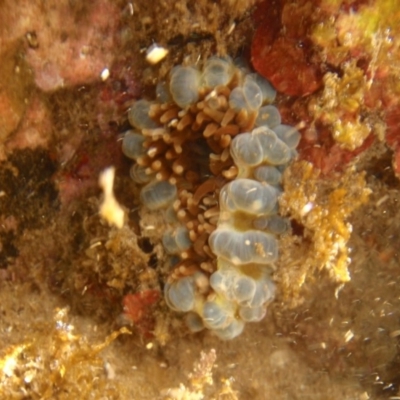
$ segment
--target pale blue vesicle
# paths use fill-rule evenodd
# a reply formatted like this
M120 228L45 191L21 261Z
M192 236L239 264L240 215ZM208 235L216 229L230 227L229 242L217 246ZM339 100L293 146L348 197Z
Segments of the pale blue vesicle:
M204 329L204 324L202 319L197 313L193 312L190 312L186 315L185 320L186 324L191 332L195 333L200 331Z
M276 96L276 91L270 83L263 77L257 73L253 73L246 76L249 78L254 80L257 84L261 91L262 95L262 99L263 104L266 103L271 103L275 100Z
M165 298L168 306L176 311L185 312L191 311L194 307L195 301L195 291L196 289L194 279L191 275L190 277L185 277L173 282L170 284L166 284L164 290Z
M156 94L157 100L161 103L168 103L172 102L172 97L170 93L169 88L167 83L163 81L159 81L156 86Z
M253 220L252 224L255 229L262 230L267 230L273 234L280 235L284 233L288 230L290 225L288 220L278 215L271 215L269 216L265 216L259 217Z
M204 323L209 329L222 329L227 327L232 321L234 317L234 309L232 305L228 302L224 301L216 302L218 301L208 301L204 303L202 312Z
M300 134L296 128L288 125L281 124L274 127L273 126L273 131L276 133L277 137L281 140L291 149L295 149L298 145L299 144L301 135Z
M149 209L154 210L162 208L167 206L176 198L177 190L176 186L171 184L166 181L152 182L142 188L140 195L140 198L143 204L147 206Z
M277 258L278 246L276 238L272 235L268 233L255 230L251 230L243 232L239 232L227 229L218 229L211 234L209 240L209 244L214 254L236 265L241 265L251 263L266 264L274 262Z
M247 109L247 104L244 91L242 87L235 87L231 92L229 98L229 105L234 111L238 112L243 109Z
M267 214L274 210L278 197L278 192L276 188L267 184L263 184L254 180L242 178L243 179L237 179L225 185L220 193L220 208L232 212L240 211L258 215L261 214Z
M145 139L142 134L136 132L132 130L128 130L124 135L122 142L122 150L125 156L135 160L141 156L145 154L145 150L143 146Z
M254 173L254 177L257 181L261 182L265 182L271 185L277 185L281 183L282 181L282 174L276 167L267 165L262 165L255 168Z
M190 248L192 244L191 239L190 241L188 230L184 227L181 226L174 231L171 231L164 233L162 240L163 245L166 251L170 254L179 254L184 251Z
M246 306L253 307L260 307L265 304L269 302L274 298L275 294L275 286L273 282L267 274L256 281L256 289L253 297L251 301Z
M256 82L252 79L246 76L243 87L244 96L246 100L247 107L246 108L250 111L256 111L261 107L263 100L262 92L260 88Z
M226 340L230 340L240 335L242 332L244 328L244 323L243 321L238 319L234 319L228 326L222 329L218 329L214 330L215 334L221 339Z
M235 281L234 287L232 289L235 300L240 304L245 304L249 302L254 296L256 289L256 283L254 279L250 277L244 275L240 276L240 274Z
M241 319L247 322L257 322L263 319L266 313L266 308L265 306L255 307L251 307L243 306L239 308L239 315Z
M158 127L156 122L150 118L149 113L151 104L152 103L148 101L143 99L135 102L131 107L128 112L128 119L131 125L138 129L154 129Z
M267 229L272 233L277 234L275 235L280 235L288 231L288 230L290 226L289 220L278 215L271 215L268 219L268 221L266 229Z
M133 181L139 184L144 184L148 183L153 179L154 175L155 174L148 174L146 168L137 164L134 164L130 169L130 176Z

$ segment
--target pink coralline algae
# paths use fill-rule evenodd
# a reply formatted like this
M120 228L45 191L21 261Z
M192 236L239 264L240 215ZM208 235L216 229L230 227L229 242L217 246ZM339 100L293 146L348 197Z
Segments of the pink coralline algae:
M102 70L110 65L114 57L113 50L115 43L114 33L118 14L118 10L109 2L105 0L98 0L91 4L88 13L85 17L86 21L82 21L78 24L74 22L74 17L67 7L63 10L60 6L54 14L47 15L49 23L47 29L42 26L37 30L38 42L38 47L29 49L27 53L27 58L34 71L36 84L43 90L54 90L60 87L88 83L92 81L99 80ZM59 30L61 25L63 29Z
M152 337L152 332L154 329L155 322L151 310L158 302L160 299L160 290L148 289L132 294L128 294L123 298L124 316L126 319L134 324L140 334L147 338Z
M42 7L34 2L27 2L20 0L18 8L14 3L5 2L3 17L12 22L13 29L0 28L0 47L12 46L15 41L23 39L26 49L26 59L33 71L35 83L41 89L45 91L52 91L62 87L89 83L100 79L100 75L104 68L110 67L114 56L120 11L113 2L106 0L97 0L86 3L78 9L66 1L57 2L49 1Z
M387 129L386 136L386 140L389 145L394 151L393 164L396 175L400 177L400 106L398 106L388 111L386 115Z
M22 122L16 131L6 143L6 151L13 151L14 149L33 148L41 147L46 148L51 138L51 130L52 128L50 120L49 112L42 99L38 96L34 96L31 100L25 114Z
M305 30L301 25L303 9L307 4L302 7L291 4L285 4L281 12L281 4L265 0L258 8L256 12L256 22L258 26L252 44L252 63L257 72L269 80L278 91L293 96L303 96L315 92L322 85L320 67L313 61L313 51L305 35ZM290 13L290 21L285 21ZM292 22L299 20L298 25Z
M99 173L108 165L120 166L122 161L122 156L119 150L119 145L113 132L104 132L98 135L96 146L92 148L89 143L81 142L79 136L73 137L77 142L65 143L62 151L65 152L65 157L70 157L69 161L65 167L59 171L55 178L59 193L60 200L63 205L67 205L74 200L81 198L85 194L87 195L90 191L97 190Z
M310 161L325 174L341 169L357 156L376 143L384 141L394 152L393 163L395 173L400 177L400 137L399 133L400 119L398 73L400 62L399 44L398 3L392 0L378 1L349 0L337 1L320 0L311 3L305 0L264 0L259 5L254 18L257 29L251 45L253 65L257 71L271 81L282 94L297 97L289 99L282 96L279 108L286 122L301 121L302 140L299 147L300 158Z

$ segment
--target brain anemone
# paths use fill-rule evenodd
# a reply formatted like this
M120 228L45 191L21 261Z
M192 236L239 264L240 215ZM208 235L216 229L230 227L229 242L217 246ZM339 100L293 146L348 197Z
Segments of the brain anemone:
M276 93L273 87L262 77L228 58L212 57L205 61L202 68L191 66L177 66L172 69L167 80L157 85L155 99L140 99L129 108L128 117L132 129L125 133L122 145L123 153L134 161L131 170L131 177L141 188L140 201L149 210L163 210L168 228L159 235L170 266L170 273L164 288L165 301L172 310L186 314L186 323L193 332L209 329L222 339L230 339L240 335L246 322L258 322L265 316L267 305L274 299L275 287L271 275L278 253L278 236L287 230L288 222L278 214L278 198L282 191L281 182L282 173L295 155L300 135L294 127L282 124L280 113L273 103Z

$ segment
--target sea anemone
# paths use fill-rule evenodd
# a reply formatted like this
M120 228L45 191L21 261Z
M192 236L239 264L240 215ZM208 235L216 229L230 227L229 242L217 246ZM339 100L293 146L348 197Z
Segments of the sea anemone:
M206 327L223 339L233 338L241 333L246 322L259 321L265 316L267 304L274 298L275 288L271 275L278 253L278 236L287 230L288 222L278 215L278 197L282 193L281 180L282 172L295 155L300 136L295 128L282 124L278 109L270 104L275 98L276 92L264 78L228 58L212 57L205 61L202 69L192 66L176 66L171 70L168 81L157 84L155 100L140 99L129 108L128 117L133 129L125 133L122 145L123 153L135 161L131 169L131 178L141 186L140 201L149 210L163 210L168 229L160 236L170 267L170 273L164 289L166 303L173 310L187 313L186 321L189 328L196 332Z

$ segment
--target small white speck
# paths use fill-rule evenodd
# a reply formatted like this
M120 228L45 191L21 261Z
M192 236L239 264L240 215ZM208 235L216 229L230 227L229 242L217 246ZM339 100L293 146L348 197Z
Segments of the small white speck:
M135 15L134 14L134 9L132 3L130 3L132 2L128 3L127 8L128 6L128 10L131 16Z
M102 69L104 70L102 71L100 76L102 81L104 82L105 81L109 78L110 74L110 72L108 68L104 68L106 69Z
M111 380L115 379L116 373L114 367L107 361L105 361L104 366L104 368L107 378Z
M227 34L228 35L230 35L232 33L236 26L235 22L233 22L230 26L228 31Z
M113 191L113 187L115 172L115 167L109 167L104 170L100 175L99 180L99 184L103 190L104 194L104 198L102 203L100 206L100 214L110 225L114 225L118 228L122 228L124 224L124 217L125 213L123 209L119 204L114 196Z
M350 330L348 330L345 335L345 341L346 343L350 341L354 336L354 333Z
M152 158L156 155L157 151L157 148L155 147L151 147L153 148L149 148L147 152L147 155L151 158Z
M400 330L395 330L396 331L392 331L390 334L390 337L393 338L400 336Z
M314 206L315 205L311 202L308 202L303 208L301 212L302 216L306 215L307 214L311 211Z
M344 285L345 284L341 284L336 288L335 293L335 298L338 299L340 291L343 289Z
M217 96L218 95L216 90L215 89L213 90L206 96L205 100L209 100L213 98L216 98Z
M165 48L158 45L159 44L153 43L146 51L146 61L153 65L158 63L167 56L169 50Z
M382 205L383 203L389 199L389 195L386 195L382 197L376 202L376 206L378 207Z

